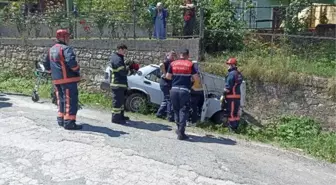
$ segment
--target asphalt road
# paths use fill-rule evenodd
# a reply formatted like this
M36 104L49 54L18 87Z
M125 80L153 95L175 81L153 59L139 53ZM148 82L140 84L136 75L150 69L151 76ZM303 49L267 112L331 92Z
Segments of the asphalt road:
M139 184L152 185L179 185L190 184L205 185L212 184L235 185L249 184L254 185L331 185L336 183L336 165L324 163L320 161L289 152L283 151L270 146L227 138L207 137L202 133L194 130L189 141L177 141L172 124L164 123L142 122L139 117L131 117L134 121L127 126L123 126L110 123L111 116L109 112L87 109L80 110L77 121L85 126L82 131L67 131L59 127L55 121L56 107L48 102L40 103L33 103L29 97L0 95L0 184L27 185L41 184L46 185L52 184L73 185L95 184L99 185L110 184L120 185L124 184L135 185Z

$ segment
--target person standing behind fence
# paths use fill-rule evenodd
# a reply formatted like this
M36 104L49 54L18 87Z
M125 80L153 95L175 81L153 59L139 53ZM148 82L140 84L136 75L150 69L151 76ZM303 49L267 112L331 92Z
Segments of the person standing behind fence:
M70 41L70 34L66 29L57 30L56 35L57 43L49 49L48 55L46 57L44 64L45 69L51 72L52 81L55 86L55 89L58 107L58 114L57 118L58 124L68 130L77 130L82 129L82 126L76 124L76 116L78 109L78 83L80 80L80 67L76 60L76 56L72 48L68 45Z
M191 36L193 35L193 31L196 18L196 13L194 3L193 5L192 0L185 0L184 3L184 5L180 5L180 8L184 9L184 13L183 15L184 21L183 32L184 36ZM186 37L184 38L188 38L190 37Z
M168 119L168 121L173 122L174 120L174 113L173 113L171 101L170 96L170 92L172 84L171 80L167 79L166 78L166 74L168 70L169 65L177 58L175 51L171 51L165 59L165 61L161 63L160 64L160 68L163 75L162 76L160 80L160 86L162 93L163 91L164 99L161 104L160 107L157 112L156 115L158 118L164 118L166 115Z
M185 128L188 117L189 119L190 103L190 89L192 85L192 80L197 81L200 79L195 69L193 63L189 59L189 49L185 49L180 51L180 59L177 60L171 63L168 69L168 72L166 76L167 79L172 79L171 99L173 107L174 112L175 120L177 127L176 133L179 140L184 140L189 138L185 133Z
M153 32L153 34L155 39L166 39L166 24L168 16L169 15L167 9L163 8L163 6L161 2L160 2L158 3L157 3L156 7L151 8L151 12L153 12L154 34Z

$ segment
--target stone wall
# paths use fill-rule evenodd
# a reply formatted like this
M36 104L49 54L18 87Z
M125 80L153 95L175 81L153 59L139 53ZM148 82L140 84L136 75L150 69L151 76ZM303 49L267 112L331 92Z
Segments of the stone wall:
M331 92L329 88L332 80L328 79L315 77L307 77L301 80L301 85L290 86L271 83L257 82L249 82L247 86L246 110L251 116L257 120L268 120L277 116L284 115L301 115L313 118L324 123L324 127L336 130L336 111L335 92Z
M336 129L336 105L328 92L328 79L310 77L302 79L301 85L294 86L286 86L279 84L256 82L252 82L247 79L248 88L247 91L247 104L245 109L250 115L258 120L267 120L276 116L287 114L303 115L310 116L325 123L324 127ZM97 90L98 80L101 79L109 57L112 51L120 41L102 40L74 40L71 45L75 48L81 68L81 74L86 83L82 83L86 89ZM30 40L24 43L20 40L16 39L0 39L0 63L1 71L10 70L20 71L23 73L31 73L34 67L34 61L39 60L41 57L53 43L51 40L37 39L39 40ZM191 53L191 57L198 58L199 46L199 39L188 39L186 40L167 40L163 41L137 40L124 40L122 42L128 45L129 49L128 57L136 59L142 64L158 63L169 50L184 47L189 48Z
M95 89L98 84L98 79L101 79L111 54L118 44L122 42L128 46L128 53L125 59L132 59L142 64L157 64L162 60L163 60L166 53L173 49L176 50L180 48L189 48L191 58L198 59L199 49L199 39L175 40L165 40L161 41L157 40L108 40L110 39L102 40L97 39L95 40L75 40L71 41L71 46L73 46L76 53L78 61L81 67L81 74L86 83L82 83L89 89ZM34 62L37 60L42 61L49 47L53 46L53 41L49 39L38 39L25 41L18 39L0 39L0 66L2 70L6 70L6 68L18 71L22 73L32 72L34 68Z

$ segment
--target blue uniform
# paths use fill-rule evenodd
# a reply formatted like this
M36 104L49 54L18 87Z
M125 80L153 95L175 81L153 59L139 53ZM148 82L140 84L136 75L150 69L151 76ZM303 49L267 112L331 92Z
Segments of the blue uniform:
M238 71L236 67L229 69L229 72L226 78L225 88L229 90L230 91L226 93L227 109L229 116L228 121L229 119L229 126L234 129L238 129L240 119L239 114L240 103L241 95L240 86L243 80L243 78L242 74Z
M170 92L172 84L172 81L163 77L160 80L160 86L162 93L163 91L164 98L156 114L157 117L163 117L167 116L169 122L170 121L174 121L174 118L170 96ZM164 67L166 72L167 72L170 64L171 63L169 59L166 59L164 63Z
M55 85L55 89L58 107L58 115L57 119L60 126L64 126L64 128L70 129L76 126L76 116L78 109L78 88L77 84L80 80L80 68L76 60L76 56L72 48L61 42L59 42L50 48L48 54L45 59L44 66L46 70L51 71L51 75L53 84Z
M186 122L189 117L190 103L190 90L192 85L191 78L192 75L196 74L196 71L191 61L187 60L180 59L175 61L171 63L169 68L168 73L172 74L172 80L171 99L174 111L175 121L177 125L178 131L177 129L178 135L185 135L185 130Z
M128 71L124 62L124 56L117 53L113 53L110 59L111 79L110 78L111 83L110 83L112 90L112 122L115 123L124 124L125 122L124 110L125 98L126 93L128 84L127 83L127 77Z

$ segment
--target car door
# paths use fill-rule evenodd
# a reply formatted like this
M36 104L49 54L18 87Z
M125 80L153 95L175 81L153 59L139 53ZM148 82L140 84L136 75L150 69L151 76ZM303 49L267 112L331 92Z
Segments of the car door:
M150 101L155 104L160 105L163 99L163 94L160 88L160 83L161 73L159 68L158 68L153 71L145 76L144 79L144 84L146 92L149 94L151 100Z

